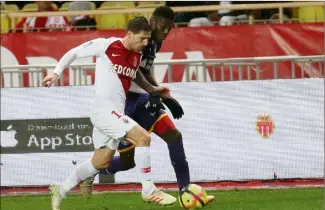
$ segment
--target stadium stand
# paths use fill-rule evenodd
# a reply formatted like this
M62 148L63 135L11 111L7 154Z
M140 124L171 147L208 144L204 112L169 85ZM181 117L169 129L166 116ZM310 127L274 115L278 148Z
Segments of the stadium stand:
M276 22L314 22L324 22L324 6L321 5L321 2L293 2L291 3L277 3L277 6L270 7L266 7L269 3L252 4L248 7L243 8L238 10L246 11L246 13L249 18L244 18L244 20L234 22L234 24L270 23L268 19L277 20ZM137 15L143 15L146 17L150 17L152 9L156 7L167 3L163 1L150 1L146 2L130 1L128 2L108 1L106 2L89 2L91 9L90 16L95 18L97 23L97 29L101 30L112 29L121 29L125 28L127 21L131 18ZM17 5L11 2L7 4L5 2L1 7L2 11L1 16L1 33L15 32L15 26L23 16L29 17L32 16L37 9L36 3L25 2L17 2ZM208 18L207 14L209 15L213 11L219 11L219 16L219 18L214 15L213 24L220 24L215 20L220 20L223 15L220 15L221 7L215 7L219 5L208 5L201 7L197 10L190 9L183 4L179 9L177 14L185 13L200 14L199 17ZM66 15L70 21L69 11L67 11L71 2L57 2L52 3L52 7L62 12L66 12ZM168 2L167 5L174 6L172 2ZM185 24L177 23L175 24L181 26ZM241 6L237 4L231 6ZM117 13L117 9L122 12ZM212 8L217 8L214 10L210 9ZM132 8L132 12L128 11ZM247 11L255 11L253 13ZM291 4L293 6L287 6ZM236 8L234 11L238 11ZM248 8L252 10L247 10Z

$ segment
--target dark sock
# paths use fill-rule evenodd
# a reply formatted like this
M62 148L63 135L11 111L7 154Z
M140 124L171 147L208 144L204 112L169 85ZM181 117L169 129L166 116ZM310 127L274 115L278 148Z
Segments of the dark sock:
M187 186L190 182L190 176L188 163L186 159L185 153L182 140L180 140L175 143L172 143L168 144L169 153L172 164L173 165L177 180L178 185L180 190Z

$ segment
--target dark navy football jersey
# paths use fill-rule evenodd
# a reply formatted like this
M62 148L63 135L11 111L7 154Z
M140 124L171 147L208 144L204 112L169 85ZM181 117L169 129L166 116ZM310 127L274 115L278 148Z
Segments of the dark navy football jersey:
M142 57L141 61L140 68L142 71L145 70L150 71L151 67L153 64L154 60L156 57L156 53L160 50L162 43L154 43L153 41L149 41L149 44L143 49L142 53Z

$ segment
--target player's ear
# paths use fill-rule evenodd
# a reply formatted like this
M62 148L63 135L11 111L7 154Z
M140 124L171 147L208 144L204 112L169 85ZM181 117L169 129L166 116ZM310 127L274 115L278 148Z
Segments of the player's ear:
M131 36L131 31L127 31L126 36L129 40Z

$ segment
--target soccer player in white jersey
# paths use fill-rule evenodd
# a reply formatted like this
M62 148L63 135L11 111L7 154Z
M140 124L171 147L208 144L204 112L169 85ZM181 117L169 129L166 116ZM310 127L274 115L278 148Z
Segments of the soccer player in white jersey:
M153 86L140 76L135 79L141 59L141 50L146 46L151 35L151 27L146 18L142 16L130 20L127 26L127 35L123 38L116 38L114 37L106 39L103 38L92 40L68 51L60 60L56 66L54 72L45 77L42 83L45 86L50 87L59 77L62 73L75 59L96 56L95 82L94 87L95 91L90 116L91 121L94 126L93 133L93 141L95 149L92 158L80 164L72 174L62 183L58 185L51 185L50 188L52 196L52 210L59 210L61 202L68 192L76 186L82 181L98 173L101 169L105 169L109 166L117 148L121 140L126 140L131 142L136 145L135 156L135 160L136 164L140 169L142 176L142 181L150 180L149 174L151 170L150 159L150 136L147 131L130 118L124 114L126 95L133 79L141 87L150 92L158 92L164 95L170 95L168 87L158 86ZM166 204L175 203L175 198L161 191L152 185L151 188L145 190L149 194L154 194Z

